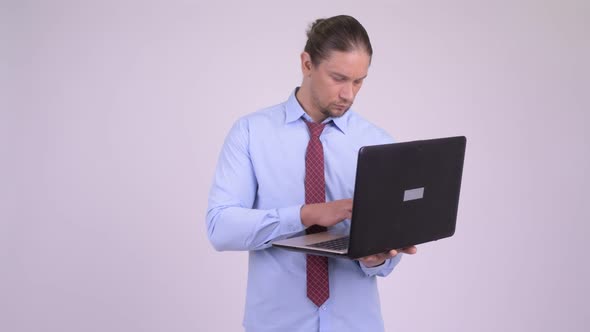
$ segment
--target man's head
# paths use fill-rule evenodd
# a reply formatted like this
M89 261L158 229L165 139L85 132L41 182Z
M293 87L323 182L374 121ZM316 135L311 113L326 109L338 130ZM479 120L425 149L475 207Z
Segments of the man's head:
M328 117L338 117L343 115L351 106L368 72L372 54L372 47L367 33L363 26L353 17L342 15L324 19L319 19L314 22L307 33L308 39L304 51L301 55L302 70L304 78L298 97L305 109L315 121L320 121Z
M370 58L373 53L372 47L367 33L363 26L353 17L345 15L340 15L325 19L317 19L311 26L307 33L308 39L305 46L304 51L309 54L314 65L319 65L321 61L327 59L332 51L349 52L357 50L365 51Z

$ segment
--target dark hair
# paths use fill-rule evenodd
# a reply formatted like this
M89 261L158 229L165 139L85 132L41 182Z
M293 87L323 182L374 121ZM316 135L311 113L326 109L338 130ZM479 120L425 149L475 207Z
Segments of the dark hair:
M335 50L344 52L348 52L357 49L364 49L371 58L373 50L367 33L363 26L353 17L345 15L340 15L325 19L318 19L312 24L307 32L308 39L304 49L310 56L313 64L317 65L323 60L329 57L331 51Z

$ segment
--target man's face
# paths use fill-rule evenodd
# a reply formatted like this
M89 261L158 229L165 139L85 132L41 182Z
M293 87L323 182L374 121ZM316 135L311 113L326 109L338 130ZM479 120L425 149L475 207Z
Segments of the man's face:
M348 52L332 51L328 58L324 59L316 66L312 64L309 73L310 82L311 100L314 109L318 111L326 117L340 117L350 108L367 75L370 62L370 57L364 50L355 50Z

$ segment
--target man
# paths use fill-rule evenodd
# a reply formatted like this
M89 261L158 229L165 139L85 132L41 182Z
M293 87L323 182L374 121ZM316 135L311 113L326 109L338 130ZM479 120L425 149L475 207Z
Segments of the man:
M262 110L239 119L230 131L222 149L210 194L207 221L209 239L217 250L249 250L248 286L244 322L245 331L383 331L383 325L375 276L387 276L394 268L401 257L396 250L355 260L318 257L272 247L270 242L308 232L322 231L326 228L345 229L350 226L357 154L360 146L391 143L390 136L349 109L367 76L372 54L372 48L366 31L357 20L347 15L317 20L308 31L308 40L301 58L303 81L286 102ZM400 251L411 255L417 251L414 246Z

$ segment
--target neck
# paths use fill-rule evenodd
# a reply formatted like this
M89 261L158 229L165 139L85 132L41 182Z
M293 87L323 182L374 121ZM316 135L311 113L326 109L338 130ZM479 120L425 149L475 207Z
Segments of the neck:
M321 113L320 110L316 108L311 100L311 93L308 86L304 81L296 93L295 96L297 100L305 112L311 117L314 122L320 123L328 117Z

